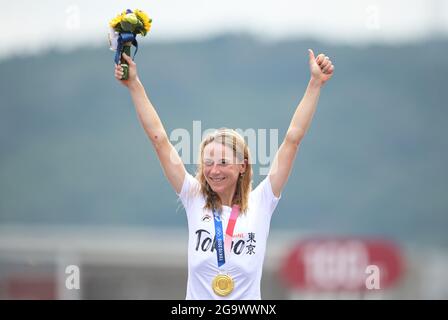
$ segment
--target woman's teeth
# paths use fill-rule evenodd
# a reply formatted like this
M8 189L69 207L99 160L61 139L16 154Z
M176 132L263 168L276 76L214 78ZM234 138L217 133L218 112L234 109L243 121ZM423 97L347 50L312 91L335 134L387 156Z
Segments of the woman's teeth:
M210 178L212 181L217 182L224 180L226 178Z

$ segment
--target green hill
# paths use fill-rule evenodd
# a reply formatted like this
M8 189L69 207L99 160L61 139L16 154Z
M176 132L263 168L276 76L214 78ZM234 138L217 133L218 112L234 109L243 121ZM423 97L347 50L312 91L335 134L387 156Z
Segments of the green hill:
M336 66L335 76L325 87L311 128L301 145L294 169L272 222L274 228L292 228L314 232L383 235L403 240L448 245L448 217L447 182L448 147L445 123L448 115L445 98L448 63L442 56L448 49L448 41L437 40L397 47L387 46L352 47L324 44L311 41L287 41L269 44L259 42L247 36L226 35L204 41L142 45L136 58L141 78L168 131L183 127L191 132L194 119L202 121L202 129L219 127L279 129L279 139L283 138L293 112L305 89L308 80L307 47L330 55ZM15 58L1 61L0 96L0 223L171 225L187 225L180 204L164 177L151 146L139 124L128 93L113 79L113 53L106 49L83 48L72 52L47 52L38 56ZM263 177L255 175L255 185Z

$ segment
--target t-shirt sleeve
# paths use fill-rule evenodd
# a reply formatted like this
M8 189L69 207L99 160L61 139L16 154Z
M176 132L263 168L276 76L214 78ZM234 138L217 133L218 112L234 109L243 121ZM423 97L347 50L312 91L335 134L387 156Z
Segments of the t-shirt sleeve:
M254 200L260 205L264 208L268 215L272 215L278 203L282 196L276 197L273 192L269 176L268 174L260 183L253 191Z
M177 194L183 205L186 210L191 206L192 202L192 200L199 190L200 189L200 185L199 181L190 174L186 172L184 180L181 191Z

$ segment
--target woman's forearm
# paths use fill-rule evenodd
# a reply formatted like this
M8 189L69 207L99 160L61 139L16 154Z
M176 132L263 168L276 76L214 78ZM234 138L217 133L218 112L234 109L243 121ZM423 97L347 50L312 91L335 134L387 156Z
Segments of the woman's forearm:
M162 123L155 109L147 96L144 88L141 82L138 80L128 87L140 122L151 141L155 144L168 137Z
M320 81L311 78L308 84L307 88L303 97L296 109L291 121L290 125L285 138L286 141L291 142L298 145L306 133L311 123L319 99L320 91L322 84Z

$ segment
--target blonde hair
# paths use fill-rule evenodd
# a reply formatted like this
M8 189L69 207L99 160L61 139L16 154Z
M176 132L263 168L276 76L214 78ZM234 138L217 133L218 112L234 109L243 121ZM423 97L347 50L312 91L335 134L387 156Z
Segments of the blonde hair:
M220 198L212 189L206 180L203 171L204 164L203 163L204 150L207 145L213 142L221 143L224 146L226 146L233 150L233 155L240 163L246 163L246 171L238 177L237 184L234 196L233 195L232 205L239 205L240 209L240 213L247 213L249 196L252 188L252 169L249 150L244 138L233 129L221 128L204 138L200 146L196 178L200 183L200 191L206 200L204 209L216 210L221 213L222 205Z

